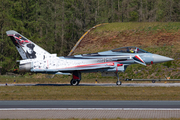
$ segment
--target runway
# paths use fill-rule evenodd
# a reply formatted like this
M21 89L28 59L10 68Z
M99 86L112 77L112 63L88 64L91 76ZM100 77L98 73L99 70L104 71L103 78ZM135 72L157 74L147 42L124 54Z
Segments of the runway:
M80 83L79 86L105 86L109 87L107 86L118 87L157 87L155 86L160 87L180 87L180 83L122 83L122 85L118 86L114 83ZM65 83L59 84L42 84L26 83L11 84L13 83L9 84L0 84L0 86L72 86L69 84L63 84Z
M14 118L18 119L35 118L119 118L172 118L180 118L180 101L0 101L0 118L10 118L8 119Z

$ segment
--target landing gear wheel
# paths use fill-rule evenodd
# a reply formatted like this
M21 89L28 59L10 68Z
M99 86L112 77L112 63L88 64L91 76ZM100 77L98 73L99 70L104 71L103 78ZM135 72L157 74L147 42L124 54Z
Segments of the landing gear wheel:
M79 82L79 80L72 79L70 82L71 85L75 86L79 85L80 80Z
M121 81L117 81L116 84L117 85L121 85Z

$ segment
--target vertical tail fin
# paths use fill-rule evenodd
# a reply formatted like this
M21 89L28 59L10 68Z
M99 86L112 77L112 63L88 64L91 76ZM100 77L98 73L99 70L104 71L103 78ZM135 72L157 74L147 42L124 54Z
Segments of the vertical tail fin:
M6 31L7 34L11 39L13 43L17 49L22 58L22 59L26 60L24 59L44 59L46 55L50 55L50 53L49 53L45 50L40 47L17 32L13 30L8 30L10 31Z

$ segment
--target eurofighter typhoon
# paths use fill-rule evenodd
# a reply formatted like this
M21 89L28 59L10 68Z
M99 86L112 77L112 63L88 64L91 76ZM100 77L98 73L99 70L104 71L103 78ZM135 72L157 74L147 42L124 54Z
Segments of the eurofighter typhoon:
M19 67L19 71L22 72L44 73L49 74L54 74L71 75L72 73L72 80L70 80L70 84L73 85L77 85L80 83L81 79L81 73L90 72L101 72L103 76L104 75L116 75L118 79L116 83L117 85L121 85L121 81L119 79L118 72L125 72L126 69L129 65L134 64L139 64L143 65L150 64L172 61L173 59L171 58L155 54L150 53L137 47L123 47L107 51L88 54L77 55L62 57L57 57L57 54L51 54L34 43L22 35L17 32L13 30L10 30L6 32L7 34L11 39L18 51L23 60L20 60Z

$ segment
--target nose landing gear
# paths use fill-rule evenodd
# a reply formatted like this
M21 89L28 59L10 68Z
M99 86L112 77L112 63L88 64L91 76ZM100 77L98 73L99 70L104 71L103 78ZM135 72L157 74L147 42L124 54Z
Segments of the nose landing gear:
M116 77L117 75L118 81L117 80L116 85L121 85L121 81L119 80L119 76L117 71L116 73Z

